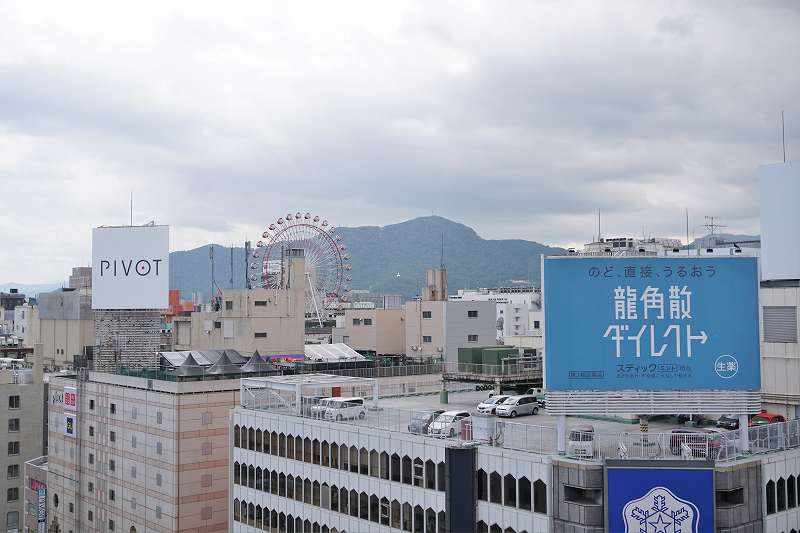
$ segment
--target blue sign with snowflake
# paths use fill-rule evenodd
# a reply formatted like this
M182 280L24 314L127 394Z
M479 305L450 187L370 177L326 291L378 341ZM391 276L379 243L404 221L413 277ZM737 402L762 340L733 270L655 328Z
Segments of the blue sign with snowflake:
M545 386L551 390L757 390L760 386L760 361L757 260L753 257L727 257L685 256L669 257L554 257L545 259L543 272L545 365Z
M611 533L714 533L714 472L712 468L676 467L661 467L643 468L628 466L607 466L607 530Z

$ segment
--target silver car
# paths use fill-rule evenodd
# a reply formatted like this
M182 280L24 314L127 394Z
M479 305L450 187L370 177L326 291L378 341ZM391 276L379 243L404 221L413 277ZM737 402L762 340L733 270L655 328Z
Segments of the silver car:
M513 418L520 415L534 414L538 414L539 406L535 396L531 395L519 395L509 397L500 405L496 409L496 415L503 417L509 417Z
M498 405L502 404L509 396L505 395L495 395L481 402L477 407L477 412L484 414L495 414L495 411Z

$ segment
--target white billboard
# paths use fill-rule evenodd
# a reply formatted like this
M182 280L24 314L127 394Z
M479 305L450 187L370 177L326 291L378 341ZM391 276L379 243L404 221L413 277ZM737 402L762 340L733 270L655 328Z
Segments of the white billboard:
M797 235L797 229L800 225L800 211L797 207L797 203L800 198L800 162L789 162L762 166L759 171L761 199L761 259L763 280L777 280L800 279L800 242Z
M168 307L169 276L169 226L126 226L124 227L101 227L93 229L92 242L92 309L164 309Z

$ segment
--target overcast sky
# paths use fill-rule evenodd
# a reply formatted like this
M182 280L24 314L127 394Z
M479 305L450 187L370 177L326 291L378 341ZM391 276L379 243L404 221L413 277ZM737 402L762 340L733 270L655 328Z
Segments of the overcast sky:
M470 225L484 238L523 238L560 246L584 243L596 232L597 208L603 211L604 234L684 236L684 208L689 208L693 228L713 214L733 232L758 232L757 165L781 160L780 109L786 109L788 153L800 159L800 5L796 2L357 2L254 2L251 6L171 2L0 2L0 282L50 282L65 279L71 266L90 263L92 226L129 223L129 193L134 193L134 224L154 221L172 226L171 249L187 249L210 242L239 244L288 211L314 211L338 225L383 225L433 213Z

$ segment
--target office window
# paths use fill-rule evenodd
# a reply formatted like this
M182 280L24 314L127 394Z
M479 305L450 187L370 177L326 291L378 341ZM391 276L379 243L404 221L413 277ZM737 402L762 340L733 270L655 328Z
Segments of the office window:
M362 324L362 320L359 318L354 318L352 319L352 323L354 326L358 326Z
M132 466L131 469L131 476L132 478L136 478L137 476L137 471L136 466Z
M18 418L12 418L8 420L8 431L11 432L19 432L20 430L20 419Z
M372 319L368 318L364 318L366 319L363 319L363 325L367 326L371 326L372 324Z
M422 342L425 343L431 343L432 341L432 336L423 336L422 338Z
M202 413L201 421L202 425L210 425L212 422L212 413L210 412L206 412Z
M89 435L90 437L94 437L94 426L90 425L89 428Z
M19 511L12 511L7 513L7 517L6 522L7 522L6 529L8 531L14 531L18 530L19 526Z
M468 342L478 342L478 335L474 334L470 334L472 335L468 335Z
M534 323L534 329L540 329L540 322L539 320L535 320Z
M20 407L20 396L16 395L11 395L13 396L9 396L8 403L8 408L11 409L19 409Z
M131 418L133 419L137 419L138 414L136 406L132 406L131 409Z
M233 310L233 301L225 301L225 309L229 311L232 310Z
M156 516L156 518L160 519L162 516L162 510L161 506L156 506L155 512Z
M94 410L95 406L95 401L94 399L90 399L89 402L89 408L90 410Z
M12 464L7 466L7 479L15 479L19 478L20 470L20 465L18 464Z
M109 500L114 501L115 501L115 490L113 489L109 489Z
M130 503L131 509L135 510L137 507L137 502L135 497L132 498Z
M74 503L70 502L68 505L68 509L70 513L74 513ZM57 497L56 498L57 500Z
M215 321L214 324L214 329L221 329L222 325L220 321Z
M116 414L116 405L115 403L111 403L110 406L110 413L113 414L111 415Z
M256 300L254 303L255 306L267 306L267 301L261 300Z
M111 459L110 461L109 459L109 470L111 471L115 471L115 460Z
M210 442L203 442L201 446L201 451L202 455L211 455L212 453L212 443Z
M254 335L255 338L267 338L267 332L255 332Z
M163 479L162 474L158 473L156 475L156 482L157 486L162 486Z
M15 487L7 489L7 502L13 502L18 501L19 497L19 489L18 487Z
M212 484L212 475L210 474L203 474L201 478L201 486L205 488L211 486Z
M204 520L210 520L212 517L212 507L210 506L206 506L202 508L201 513L201 519Z
M108 530L110 531L114 531L115 525L114 520L110 519L109 518L108 525Z
M159 425L163 423L163 416L162 412L158 411L156 414L156 423L159 424Z
M110 442L115 442L116 440L116 434L113 430L109 432L109 438Z
M88 519L88 521L92 522L93 520L93 511L91 510L89 510L87 515Z
M90 494L94 492L94 487L93 482L89 481L87 484L88 493L90 493Z
M468 310L467 313L467 317L470 318L477 318L478 316L478 311L476 310Z
M156 443L156 453L159 455L161 455L163 451L163 447L161 442L160 441Z
M94 464L94 454L89 452L88 459L89 464Z
M350 342L350 337L348 336L343 336L342 341L342 342L346 344Z
M432 317L432 312L430 311L422 311L422 318L425 319L431 319Z
M19 455L20 451L19 441L9 441L8 444L7 448L8 454L9 456L14 455Z
M134 433L131 438L131 444L132 448L136 448L138 443L137 441L137 437Z

